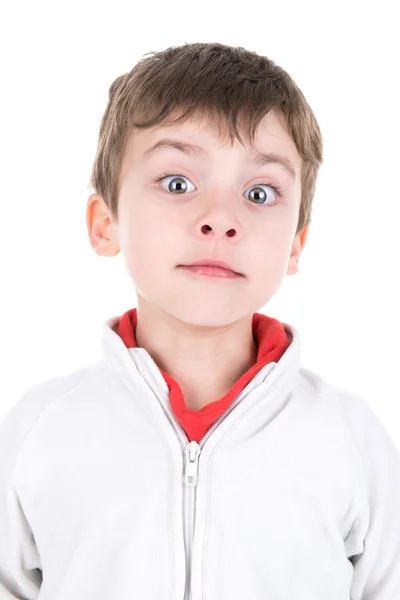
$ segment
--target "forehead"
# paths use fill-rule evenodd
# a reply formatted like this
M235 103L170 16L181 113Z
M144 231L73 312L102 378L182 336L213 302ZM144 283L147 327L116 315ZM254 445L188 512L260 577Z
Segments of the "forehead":
M248 154L253 156L257 165L268 164L268 159L263 161L262 153L274 154L285 160L288 171L292 171L293 178L298 176L301 169L301 160L294 142L288 131L283 117L279 112L271 111L261 119L256 131L253 144L246 138L242 128L238 125L243 144L234 138L231 146L227 124L219 121L197 117L191 117L182 123L162 123L151 128L133 131L128 141L124 160L130 164L142 162L162 151L168 152L168 144L163 144L164 139L175 140L201 147L194 154L204 159L212 157L212 153L221 149L238 152L242 155ZM152 152L153 146L159 144L156 152Z

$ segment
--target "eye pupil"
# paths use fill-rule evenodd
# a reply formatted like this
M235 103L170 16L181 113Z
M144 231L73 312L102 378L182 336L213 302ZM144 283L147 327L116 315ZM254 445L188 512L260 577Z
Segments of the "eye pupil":
M185 181L182 178L178 177L174 177L169 184L168 189L169 187L169 191L176 191L181 193L185 191L186 191L187 185Z
M254 200L259 200L264 201L266 196L265 193L265 192L262 188L258 187L254 187L250 192L250 193L253 197Z

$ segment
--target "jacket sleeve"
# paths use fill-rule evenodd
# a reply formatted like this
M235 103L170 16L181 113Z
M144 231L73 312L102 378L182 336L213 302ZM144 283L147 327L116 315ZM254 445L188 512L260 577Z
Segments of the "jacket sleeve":
M0 600L34 600L38 598L42 579L41 563L33 534L28 523L13 485L13 474L19 448L25 435L24 426L19 416L19 412L15 407L0 421Z
M400 453L381 421L363 398L358 395L352 409L348 409L347 420L360 453L363 466L363 474L366 515L365 519L359 519L361 538L363 542L363 552L349 557L353 567L353 575L351 589L351 600L400 600Z

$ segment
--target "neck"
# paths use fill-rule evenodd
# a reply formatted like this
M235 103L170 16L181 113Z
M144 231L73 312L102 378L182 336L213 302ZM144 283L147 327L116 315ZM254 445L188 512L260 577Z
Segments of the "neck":
M205 327L184 322L169 314L152 308L150 304L138 302L137 317L138 315L135 337L138 346L146 349L157 365L178 383L183 393L186 405L191 410L198 411L203 407L224 397L240 377L256 363L258 350L252 332L252 314L222 327Z

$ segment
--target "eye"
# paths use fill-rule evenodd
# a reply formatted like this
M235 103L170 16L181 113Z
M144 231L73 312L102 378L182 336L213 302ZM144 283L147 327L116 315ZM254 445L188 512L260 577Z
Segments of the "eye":
M249 188L250 192L250 199L261 206L269 206L277 204L283 195L283 192L281 188L275 184L267 183L260 183ZM170 181L167 185L167 189L162 185L163 189L172 193L180 194L184 194L188 191L190 192L195 189L193 185L193 189L189 189L185 181L191 181L183 175L168 173L164 173L164 174L154 179L152 182L159 183L165 179L170 179ZM268 194L264 191L264 187L272 189L277 199L268 202L267 200Z
M193 190L188 189L188 187L185 181L189 181L187 178L181 175L177 175L168 173L164 173L162 176L155 178L154 182L158 183L165 179L172 179L169 183L166 191L170 191L170 192L179 194L183 194L187 191L193 191L195 189L193 185ZM163 189L165 189L163 185Z
M282 197L283 193L282 189L278 186L273 184L261 183L251 187L250 190L250 198L260 205L264 206L270 206L276 204L279 200ZM271 189L275 192L275 196L279 199L270 202L266 202L267 195L263 188L265 187Z

